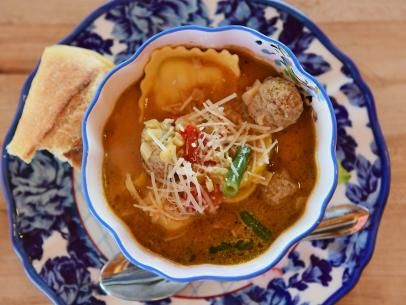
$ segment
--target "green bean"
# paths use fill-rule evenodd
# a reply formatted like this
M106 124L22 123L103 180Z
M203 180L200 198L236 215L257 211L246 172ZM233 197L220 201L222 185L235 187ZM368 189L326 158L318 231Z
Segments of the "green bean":
M227 196L234 196L238 192L241 181L244 174L247 168L248 162L251 152L251 148L246 145L242 145L240 149L237 152L232 162L235 169L235 172L231 167L226 176L225 180L225 184L223 190L223 194Z
M251 239L247 240L240 240L235 243L234 247L239 250L249 250L253 248L253 240Z
M262 240L266 242L270 240L272 236L272 234L270 230L255 218L252 214L247 211L244 211L240 212L240 217L244 224L248 227Z
M209 249L209 253L211 254L215 254L223 251L232 249L232 244L230 243L223 242L216 246L211 246Z
M238 240L238 241L234 243L226 242L221 242L219 245L215 246L211 246L209 249L209 254L216 254L219 252L227 251L232 250L240 250L240 251L252 249L254 244L253 243L252 239L248 239L250 240Z

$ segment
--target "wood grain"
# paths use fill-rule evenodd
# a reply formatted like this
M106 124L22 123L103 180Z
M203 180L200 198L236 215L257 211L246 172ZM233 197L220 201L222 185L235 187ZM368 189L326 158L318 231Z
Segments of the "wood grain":
M406 0L341 0L294 0L289 1L311 17L332 40L335 44L355 61L365 79L374 93L379 118L390 152L392 167L392 177L391 192L379 231L374 255L355 288L337 304L344 305L400 305L406 302L406 242L404 236L406 228L406 116ZM35 65L44 47L53 44L65 36L88 13L103 2L102 0L72 0L68 1L50 0L21 1L9 0L0 0L0 135L2 140L10 123L17 105L20 90L29 72ZM0 197L0 303L6 305L36 305L50 304L49 300L28 280L23 268L11 247L6 209L3 198Z

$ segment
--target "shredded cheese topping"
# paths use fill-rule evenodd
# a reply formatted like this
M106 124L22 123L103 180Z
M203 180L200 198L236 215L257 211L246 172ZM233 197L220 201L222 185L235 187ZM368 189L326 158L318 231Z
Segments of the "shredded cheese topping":
M244 121L231 119L225 110L229 102L237 98L238 94L234 93L215 103L209 100L205 101L200 108L194 107L192 112L180 117L175 121L167 119L162 122L152 120L145 122L142 141L143 150L142 155L146 170L151 180L151 185L141 192L143 196L138 192L132 183L131 177L127 176L125 184L129 192L137 202L134 206L143 210L148 213L167 217L174 220L181 220L186 219L192 215L215 211L219 204L215 199L216 185L220 191L225 176L230 168L237 175L232 158L237 149L244 144L249 146L254 152L249 164L248 170L244 175L243 181L256 184L268 182L270 177L262 174L265 165L269 163L270 152L277 146L277 141L272 141L272 130L268 127ZM194 125L198 133L198 138L190 146L196 153L196 161L192 162L185 155L185 141L182 136L189 125ZM191 96L179 106L182 110L193 101ZM174 154L168 159L165 154L170 146ZM146 145L149 150L144 150Z

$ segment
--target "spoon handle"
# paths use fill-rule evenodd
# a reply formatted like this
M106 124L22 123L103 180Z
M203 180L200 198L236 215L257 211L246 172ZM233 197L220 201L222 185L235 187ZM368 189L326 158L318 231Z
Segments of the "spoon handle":
M328 208L326 211L324 217L316 228L302 240L316 240L340 237L356 233L364 227L369 218L369 210L359 205L351 204L341 204Z

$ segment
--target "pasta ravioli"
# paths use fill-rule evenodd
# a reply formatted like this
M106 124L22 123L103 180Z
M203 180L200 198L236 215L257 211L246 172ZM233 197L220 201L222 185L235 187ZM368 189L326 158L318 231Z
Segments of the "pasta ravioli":
M145 76L140 85L141 91L141 96L139 100L139 105L141 112L141 119L146 104L151 103L155 103L159 107L166 107L184 101L192 95L193 90L197 88L202 91L211 91L215 93L223 88L226 82L235 80L240 76L240 72L237 55L233 55L227 50L217 51L213 49L203 50L196 48L188 49L182 46L174 48L172 47L165 47L154 52L145 68Z

